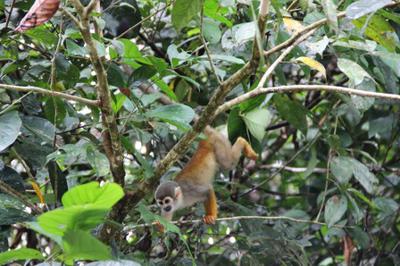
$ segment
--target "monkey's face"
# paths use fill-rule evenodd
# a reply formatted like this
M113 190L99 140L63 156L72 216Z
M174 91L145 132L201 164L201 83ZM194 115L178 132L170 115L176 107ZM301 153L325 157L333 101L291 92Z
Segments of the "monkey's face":
M173 211L174 207L174 199L172 197L168 196L167 196L162 199L157 199L157 205L161 208L163 212L168 213L172 211Z

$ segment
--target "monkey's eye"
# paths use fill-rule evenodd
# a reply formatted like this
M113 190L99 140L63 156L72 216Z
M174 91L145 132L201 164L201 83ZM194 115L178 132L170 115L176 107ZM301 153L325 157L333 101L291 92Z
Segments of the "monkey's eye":
M163 202L160 200L159 200L156 202L160 205L163 205Z
M166 204L169 204L170 203L170 199L168 199L164 200L165 205Z

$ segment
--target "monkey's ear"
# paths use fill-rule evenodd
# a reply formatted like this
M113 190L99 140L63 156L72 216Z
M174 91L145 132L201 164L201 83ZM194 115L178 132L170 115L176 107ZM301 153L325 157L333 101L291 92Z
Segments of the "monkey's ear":
M177 186L175 189L175 198L177 198L181 196L182 195L182 191L180 186Z

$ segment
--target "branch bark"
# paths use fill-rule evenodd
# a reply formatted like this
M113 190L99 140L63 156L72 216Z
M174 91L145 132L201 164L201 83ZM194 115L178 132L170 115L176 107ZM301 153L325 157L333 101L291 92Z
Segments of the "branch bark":
M335 92L344 94L355 95L366 97L378 98L392 100L396 101L400 101L400 95L367 91L344 87L327 85L288 85L286 86L280 86L263 88L259 88L237 97L225 103L218 108L217 113L221 113L231 108L231 107L249 99L258 95L272 93L283 93L305 91L324 91Z
M81 32L84 41L87 47L92 65L96 74L97 82L96 89L102 116L102 123L104 127L103 144L110 166L111 172L115 182L119 184L123 187L124 183L125 172L123 162L123 151L120 140L120 137L117 125L116 116L113 112L111 94L109 88L106 71L104 67L104 58L101 58L98 53L90 31L90 14L96 6L98 0L92 0L85 8L79 0L71 0L80 18L80 20L77 25ZM78 22L74 18L73 21Z
M53 91L33 86L21 86L5 84L0 83L0 88L8 90L20 91L21 92L32 92L41 94L46 95L58 97L77 102L87 105L94 106L99 106L99 101L97 100L92 100L73 95L68 94L56 91Z

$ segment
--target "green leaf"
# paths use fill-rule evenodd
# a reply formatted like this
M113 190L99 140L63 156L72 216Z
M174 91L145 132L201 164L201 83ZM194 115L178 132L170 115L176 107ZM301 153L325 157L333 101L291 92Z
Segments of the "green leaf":
M181 104L172 104L170 105L164 105L160 106L153 110L148 111L145 115L149 118L156 118L177 126L188 125L189 122L193 119L195 114L193 110L193 109L188 106Z
M335 195L327 200L325 207L325 214L324 212L325 220L329 226L327 227L330 227L338 222L342 218L345 213L347 209L347 201L346 197L342 196L340 197Z
M24 132L24 134L27 130L29 134L32 134L47 143L52 144L54 140L56 129L54 125L49 121L46 119L40 117L32 116L26 116L22 118Z
M108 211L108 209L90 206L74 206L67 208L63 209L61 208L50 211L43 214L38 217L38 224L47 232L54 235L59 236L63 236L66 231L70 229L90 230L92 229L104 220L104 218Z
M328 19L328 22L333 29L337 32L339 30L338 25L337 14L337 10L333 0L321 0L321 2L324 12L326 15Z
M348 183L350 177L350 172L360 183L368 193L373 193L373 192L378 181L374 174L372 174L366 166L357 160L353 158L341 156L333 159L332 162L332 172L339 182L343 184Z
M308 111L305 107L298 103L290 100L286 97L278 94L276 94L273 99L280 116L287 120L291 124L297 129L301 131L305 136L307 131L307 121L306 116Z
M0 265L4 265L11 262L21 260L30 260L35 259L40 260L44 260L44 258L40 251L34 249L28 248L19 248L21 249L12 250L1 253L0 254Z
M368 233L365 232L360 228L356 226L347 229L352 239L356 241L356 242L361 248L362 249L366 249L370 247L370 239Z
M67 51L70 56L76 56L83 57L87 55L87 50L83 47L80 46L73 41L72 41L68 39L66 41L66 47Z
M348 6L346 9L346 17L350 19L357 19L369 13L370 13L374 12L388 4L392 3L392 0L378 0L380 1L372 0L358 0L360 1L356 1Z
M114 183L107 183L102 186L100 186L98 182L91 182L86 184L77 186L73 188L66 192L62 198L62 202L65 207L79 206L89 204L93 204L94 207L109 209L123 197L124 193L122 189L118 184Z
M77 229L75 230L67 230L63 238L63 248L65 255L67 261L74 260L106 260L111 258L111 251L109 247L104 244L94 237L88 232Z
M242 116L245 123L251 134L260 142L261 142L265 134L265 130L268 125L270 124L272 117L271 113L266 109L255 109L251 111L246 113Z
M395 52L396 47L399 47L397 35L396 36L395 31L391 25L385 17L375 14L370 18L369 16L368 21L366 16L360 18L352 21L355 26L359 29L363 31L367 37L375 41L384 47L390 52ZM381 34L384 32L386 34Z
M373 54L377 56L388 66L389 66L396 75L396 76L400 78L400 55L396 53L391 53L383 51L379 51L381 52L376 52Z
M9 225L26 221L32 219L33 217L32 215L24 211L25 207L24 205L15 198L3 193L0 193L0 226L3 225Z
M373 193L378 182L378 180L373 173L371 173L367 167L365 165L358 161L354 159L352 159L353 163L353 172L354 176L360 183L368 193L372 194Z
M22 124L21 120L19 117L17 112L13 111L0 116L0 152L4 150L9 146L14 143L14 142L17 138Z
M362 82L365 77L369 78L372 80L374 79L359 65L353 61L349 60L350 59L339 58L338 61L338 66L341 71L353 81L355 85L361 84Z
M206 18L204 19L203 30L204 38L212 44L215 44L219 42L221 38L222 34L222 33L219 27L220 23L212 19Z
M178 31L182 29L183 27L188 26L189 22L200 12L201 6L201 0L194 0L190 1L184 0L177 0L174 4L172 11L172 23L174 26Z
M352 158L339 156L341 157L335 157L332 161L331 165L331 169L332 173L341 184L347 184L349 181L353 174L353 165Z

